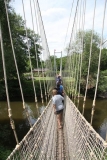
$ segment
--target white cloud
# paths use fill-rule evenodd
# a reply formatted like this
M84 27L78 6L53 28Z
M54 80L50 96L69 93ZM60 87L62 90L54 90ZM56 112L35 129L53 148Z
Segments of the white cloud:
M67 28L70 12L71 7L72 3L71 0L53 0L55 1L49 0L39 0L41 11L45 29L48 42L51 55L52 53L53 55L54 49L60 51L64 49L64 42ZM96 11L95 19L94 30L101 34L102 30L102 23L104 8L104 0L97 0ZM85 29L92 29L93 17L94 5L94 1L92 0L88 0L87 3L85 18ZM29 9L30 4L30 0L26 0L24 1L26 17L27 21L27 26L31 28L32 30L32 25L30 7ZM23 12L22 7L21 0L16 0L13 4L15 8L16 12L23 16ZM73 19L75 11L76 5L76 0L75 2L73 12L71 18L70 24L69 26L67 39L66 44L69 42L70 36L72 29ZM107 40L107 30L106 32L107 24L107 12L106 10L105 22L105 26L104 35ZM80 17L80 12L79 10L78 17L78 23L79 21ZM76 25L75 28L78 28L79 26L80 25Z
M66 9L64 8L49 8L48 10L44 11L42 11L42 15L45 16L49 16L57 14L56 15L58 14L63 15L61 14L65 15Z

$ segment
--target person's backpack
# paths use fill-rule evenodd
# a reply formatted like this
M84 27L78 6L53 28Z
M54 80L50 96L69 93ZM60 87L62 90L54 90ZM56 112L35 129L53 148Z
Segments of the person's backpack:
M57 94L61 95L62 97L62 93L60 88L60 84L57 84Z

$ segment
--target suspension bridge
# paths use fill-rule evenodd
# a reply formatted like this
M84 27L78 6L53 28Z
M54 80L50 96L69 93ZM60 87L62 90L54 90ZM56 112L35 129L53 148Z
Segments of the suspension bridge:
M48 80L44 81L45 98L47 105L44 111L39 116L38 104L34 80L32 64L30 54L30 48L27 27L26 22L26 18L24 0L22 0L23 13L24 17L26 37L27 48L31 73L32 82L34 91L35 99L35 104L39 117L33 126L30 120L29 113L27 109L24 97L23 92L20 76L17 63L17 59L15 55L15 51L12 36L12 32L10 24L9 15L7 6L8 2L4 0L6 14L13 56L21 93L23 106L30 126L30 130L26 135L21 142L19 142L15 127L15 123L12 117L12 112L9 97L8 86L6 72L5 62L5 58L4 54L5 50L3 43L2 28L2 24L0 20L0 39L2 59L3 65L4 77L6 92L8 108L8 113L10 120L11 126L17 143L15 148L12 152L8 157L7 160L107 160L107 142L94 130L92 126L95 107L97 90L98 86L99 77L100 69L100 65L102 49L105 42L103 41L104 27L107 0L104 1L102 28L101 40L99 43L99 51L98 66L94 97L92 107L91 120L89 124L84 116L85 105L89 83L90 69L92 53L92 46L94 30L94 25L96 6L97 1L95 0L94 6L92 32L91 31L90 48L89 52L90 54L89 59L89 63L87 73L86 83L86 87L83 104L83 108L82 115L78 109L79 104L81 76L83 57L84 34L82 34L81 30L84 31L85 19L86 1L81 0L76 3L74 16L73 23L67 56L67 61L65 65L65 69L62 71L62 60L61 58L60 73L62 78L65 91L64 102L63 125L63 129L58 129L57 124L56 117L53 110L52 103L52 99L50 95L52 90L55 86L56 63L54 58L54 67L51 62L49 50L42 18L38 0L32 1L30 0L30 8L32 20L32 28L34 32L35 27L34 16L35 16L37 21L36 23L37 27L37 31L41 38L41 42L38 43L43 46L43 54L46 68L50 69L49 70L46 75L46 80L48 77L53 78L53 81ZM43 95L41 84L40 75L38 69L39 83L39 88L40 86L42 104L44 104L44 100ZM36 42L34 37L36 61L37 59L37 68L39 68L36 47ZM79 35L74 49L74 39L79 29ZM44 67L41 60L42 71ZM71 12L72 14L73 2L72 4ZM34 15L32 9L33 10L32 5L34 8ZM72 101L70 98L72 94Z

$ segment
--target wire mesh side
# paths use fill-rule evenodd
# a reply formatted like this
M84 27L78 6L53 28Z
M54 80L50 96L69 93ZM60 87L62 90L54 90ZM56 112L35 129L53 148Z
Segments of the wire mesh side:
M39 117L37 121L20 143L18 147L17 145L16 147L7 159L8 160L35 160L33 159L40 160L44 160L48 159L55 160L56 154L56 117L55 117L52 105L52 102L50 101L47 107L41 116Z
M66 153L66 160L106 160L107 158L107 144L98 134L86 120L81 114L76 107L72 101L67 97L66 98L66 104L65 115L64 130L64 134Z

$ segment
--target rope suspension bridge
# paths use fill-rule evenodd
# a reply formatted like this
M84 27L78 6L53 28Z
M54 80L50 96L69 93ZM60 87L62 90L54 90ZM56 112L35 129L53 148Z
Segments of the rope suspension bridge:
M91 120L89 124L84 117L84 113L88 87L89 83L90 69L92 53L92 48L94 29L95 18L96 6L97 1L95 0L94 3L93 21L90 44L89 57L89 62L87 74L86 87L83 104L83 108L82 115L78 109L80 100L80 89L82 66L83 62L84 38L84 32L80 32L84 30L85 22L86 0L77 0L75 7L73 0L72 4L70 16L72 13L73 6L75 9L75 11L73 23L70 40L68 48L67 59L64 70L62 70L62 58L61 61L60 72L61 74L65 91L64 102L63 125L63 129L58 129L56 117L53 110L52 103L52 98L50 97L50 93L55 86L56 62L54 62L54 66L52 66L49 50L42 18L38 0L30 0L29 5L31 13L32 23L32 29L35 33L35 27L37 28L37 33L42 38L38 45L43 47L42 55L44 59L45 63L45 68L48 68L49 70L46 75L46 80L43 81L44 85L45 94L45 98L47 105L41 115L39 114L37 94L35 87L34 77L33 72L32 63L30 55L30 49L26 19L24 0L22 0L22 4L25 26L27 49L30 67L31 71L31 75L34 92L36 110L37 108L39 118L37 120L34 125L32 125L25 101L22 86L19 72L17 63L17 59L15 55L15 50L12 37L12 32L10 24L8 9L8 1L4 0L10 39L15 65L21 93L23 106L30 126L30 130L26 135L21 142L19 142L17 134L15 127L15 123L12 117L12 112L9 97L7 78L6 74L5 55L4 57L5 50L3 42L2 25L0 20L0 39L2 59L6 92L8 108L8 113L12 129L13 130L17 145L10 155L8 156L7 160L107 160L107 142L94 130L92 126L95 107L96 97L97 92L100 69L100 65L102 49L104 44L103 40L105 17L107 0L104 1L103 17L102 24L102 29L101 40L99 44L99 52L98 67L94 97L92 107ZM42 91L38 60L36 45L36 38L34 33L35 55L37 63L39 82L39 88L40 86L42 104L44 104L43 91ZM74 40L76 36L78 32L78 39L76 39L76 44L74 48ZM42 73L44 68L41 59ZM35 22L34 17L36 17L36 26L35 26ZM48 80L49 76L52 80ZM72 101L70 98L72 94ZM44 73L43 76L44 79Z

